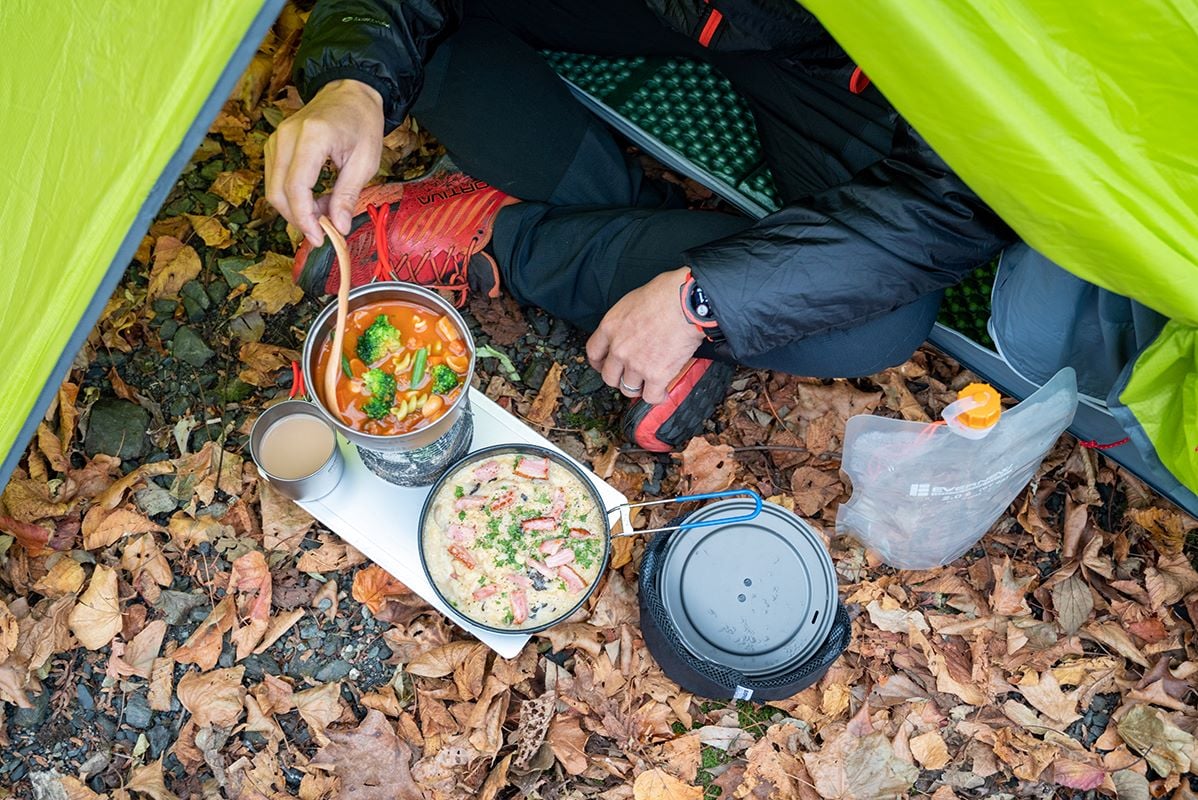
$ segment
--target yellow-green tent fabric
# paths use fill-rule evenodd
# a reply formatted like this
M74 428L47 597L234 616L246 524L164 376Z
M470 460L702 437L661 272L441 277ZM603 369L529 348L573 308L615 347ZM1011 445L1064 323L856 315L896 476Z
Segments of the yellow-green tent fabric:
M1064 4L1038 0L804 0L896 106L963 177L1028 243L1080 277L1146 304L1174 320L1135 363L1120 397L1125 424L1151 443L1163 463L1190 489L1198 489L1198 159L1194 144L1198 111L1198 8L1192 0L1079 0ZM0 443L5 453L0 480L6 480L152 216L281 6L282 0L128 0L118 3L42 3L8 0L0 8L0 110L0 172L6 183L0 198Z
M1133 436L1146 438L1167 468L1187 487L1198 492L1198 139L1198 5L1190 0L1076 0L1067 4L1037 0L803 0L883 92L936 150L1030 245L1079 277L1148 306L1173 319L1159 337L1139 356L1120 395L1117 416Z
M135 251L149 223L280 11L283 0L127 0L89 3L5 0L0 10L0 172L0 418L1 486L11 473L58 386Z

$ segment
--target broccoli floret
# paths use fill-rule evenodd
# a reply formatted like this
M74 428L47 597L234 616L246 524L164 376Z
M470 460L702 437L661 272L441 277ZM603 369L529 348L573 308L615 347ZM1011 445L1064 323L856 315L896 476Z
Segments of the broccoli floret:
M359 358L367 365L373 364L389 353L397 351L402 348L402 344L400 331L394 327L386 316L380 314L372 324L360 335L356 344L356 352Z
M432 391L438 394L445 394L453 390L459 383L459 378L453 370L444 364L438 364L433 367L432 372Z
M370 399L361 406L370 419L381 419L387 415L394 404L397 385L394 376L380 369L375 368L367 371L363 377L364 386L370 392Z

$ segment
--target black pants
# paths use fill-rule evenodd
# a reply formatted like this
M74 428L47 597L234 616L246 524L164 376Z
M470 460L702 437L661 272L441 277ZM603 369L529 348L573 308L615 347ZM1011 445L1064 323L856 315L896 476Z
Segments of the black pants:
M656 275L684 265L683 251L739 232L753 224L747 217L684 209L676 191L648 180L599 119L577 102L538 52L539 48L607 56L685 56L712 62L751 105L766 157L784 202L843 182L884 155L893 134L893 112L883 104L861 100L830 127L845 134L829 137L827 124L813 129L811 109L824 91L799 72L764 53L716 54L664 26L640 0L583 1L553 0L466 0L464 22L439 48L427 67L425 85L412 113L441 140L461 169L525 201L503 209L497 219L492 246L506 287L521 303L534 305L590 331L615 302ZM748 365L815 377L849 377L869 374L904 361L926 337L936 317L942 293L938 292L857 326L820 332L744 361Z

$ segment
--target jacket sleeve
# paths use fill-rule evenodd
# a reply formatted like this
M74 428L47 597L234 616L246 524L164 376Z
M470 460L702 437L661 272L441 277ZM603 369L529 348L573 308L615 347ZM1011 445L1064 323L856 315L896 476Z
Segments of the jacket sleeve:
M910 127L900 122L891 155L845 183L787 206L742 233L690 250L686 256L697 281L707 292L734 357L750 357L822 331L862 323L962 280L969 272L993 258L1007 244L1015 240L1015 234L947 166Z
M436 43L460 18L457 0L321 0L314 8L307 22L295 60L294 79L301 95L306 102L324 85L337 79L355 79L370 85L382 95L388 130L400 124L415 100L423 82L423 66Z

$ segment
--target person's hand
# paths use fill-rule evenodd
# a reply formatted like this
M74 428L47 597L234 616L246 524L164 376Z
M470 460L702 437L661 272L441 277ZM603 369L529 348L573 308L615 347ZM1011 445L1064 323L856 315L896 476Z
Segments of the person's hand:
M384 116L381 94L367 84L353 80L338 80L326 84L301 110L282 122L265 145L266 196L269 202L316 247L326 238L317 221L322 214L327 215L342 234L349 235L352 218L352 210L363 187L377 172L381 157ZM331 161L340 170L331 194L315 198L313 188L326 161Z
M665 402L667 387L683 368L704 338L702 333L684 317L679 300L679 288L687 276L686 267L659 275L645 285L627 294L608 311L587 344L586 351L591 366L601 373L606 384L616 388L629 397L640 397L651 405Z

